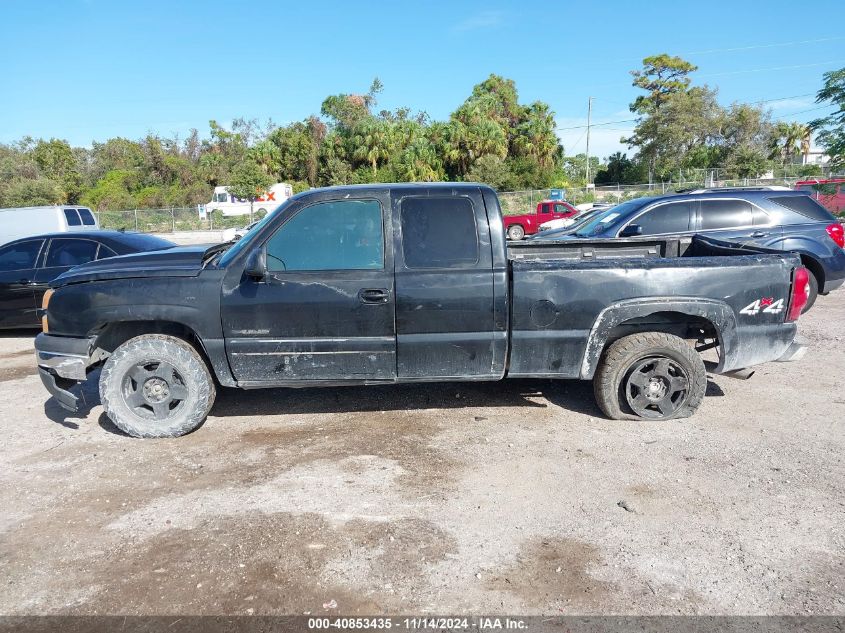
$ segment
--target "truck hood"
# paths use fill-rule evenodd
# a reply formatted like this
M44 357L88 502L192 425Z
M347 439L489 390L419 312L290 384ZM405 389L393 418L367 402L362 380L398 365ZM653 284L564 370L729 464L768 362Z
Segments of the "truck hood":
M187 277L196 276L201 272L205 253L216 246L200 245L177 247L162 250L137 253L93 261L75 267L64 273L51 282L51 286L55 288L70 284L92 281L145 277Z

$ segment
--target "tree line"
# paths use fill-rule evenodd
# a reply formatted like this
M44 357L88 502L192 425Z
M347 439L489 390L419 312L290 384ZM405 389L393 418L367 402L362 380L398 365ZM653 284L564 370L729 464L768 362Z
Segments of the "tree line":
M149 134L138 141L117 137L85 147L72 147L66 140L25 138L0 146L0 207L79 202L99 210L182 207L208 202L213 186L230 185L241 198L276 181L290 182L296 192L318 186L359 183L454 180L487 182L500 191L584 186L588 159L583 153L567 157L556 133L555 114L546 102L520 103L515 81L492 74L476 86L462 104L444 121L434 121L423 111L378 109L378 97L384 87L377 78L364 94L332 94L322 102L319 113L284 126L237 118L228 128L212 120L204 137L195 128L184 138ZM719 105L715 88L693 85L691 76L697 67L677 57L658 55L644 59L643 68L632 72L633 84L644 91L631 105L637 124L631 137L622 140L634 151L632 158L619 152L604 162L591 156L589 172L595 175L595 183L634 183L671 179L678 170L717 167L730 177L755 177L773 165L791 163L808 147L810 130L818 130L817 138L841 166L845 152L842 111L845 100L845 69L828 73L817 100L840 105L839 114L809 124L774 122L763 105L739 103Z

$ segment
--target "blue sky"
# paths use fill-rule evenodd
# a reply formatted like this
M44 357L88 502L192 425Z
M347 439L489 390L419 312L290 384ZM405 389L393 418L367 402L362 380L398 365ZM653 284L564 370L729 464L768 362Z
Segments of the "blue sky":
M522 102L544 99L556 113L567 154L584 151L587 99L594 96L593 123L591 153L603 156L622 148L617 139L631 130L631 122L607 123L632 118L626 107L638 92L630 86L630 70L639 67L643 56L664 52L682 56L700 66L694 81L719 87L721 101L765 101L775 117L806 121L828 112L812 102L823 72L845 66L845 37L840 1L819 0L804 8L793 2L623 2L447 1L415 2L299 2L192 0L149 1L93 0L0 0L0 78L0 143L25 136L65 138L78 146L115 136L139 138L149 131L183 136L194 126L207 136L209 118L225 124L240 116L284 124L319 112L321 100L329 94L365 91L375 75L385 84L378 108L410 107L443 119L467 97L473 85L493 72L516 80Z

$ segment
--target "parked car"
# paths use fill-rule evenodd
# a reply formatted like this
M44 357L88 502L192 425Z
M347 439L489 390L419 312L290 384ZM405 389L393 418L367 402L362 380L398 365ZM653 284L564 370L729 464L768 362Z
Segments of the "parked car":
M223 242L228 242L242 238L247 232L257 225L260 220L257 220L241 228L229 228L222 231L221 236Z
M599 203L601 204L585 205L582 209L580 204L577 208L579 209L578 214L563 218L547 221L540 225L538 233L528 239L536 239L538 235L541 235L543 231L547 231L573 227L599 211L609 208L614 205L607 203Z
M0 245L21 238L48 233L72 231L99 230L98 220L88 207L74 205L24 207L0 209Z
M578 214L579 210L567 202L560 200L546 200L538 203L534 213L515 215L505 215L503 219L508 239L516 241L524 239L528 235L536 234L539 230L539 226L544 222L551 220L571 217Z
M130 435L148 437L178 436L199 427L214 402L216 385L245 388L389 384L406 382L499 380L507 376L592 379L599 407L611 418L663 420L691 416L702 400L708 379L700 353L684 339L699 340L701 350L716 348L720 359L712 371L731 375L764 361L797 359L805 348L795 341L796 321L805 302L808 275L798 256L703 238L506 243L498 198L490 187L470 183L406 184L319 188L294 196L237 243L136 254L82 265L55 279L43 302L44 331L35 341L42 383L61 405L74 411L78 398L68 389L102 363L99 385L102 405L114 424Z
M833 178L831 179L818 179L799 181L795 184L795 189L807 193L832 213L837 215L841 215L845 214L845 178Z
M702 190L683 194L634 199L616 206L597 215L576 230L544 231L537 239L560 239L565 240L630 237L635 236L690 236L698 234L779 250L797 252L810 272L810 295L805 310L812 308L818 294L826 294L845 284L845 237L842 224L814 199L802 192L787 189L752 188L740 189Z
M13 328L40 327L41 323L36 314L37 307L41 305L42 298L51 281L74 266L95 260L99 260L125 254L164 249L174 246L172 242L150 235L109 231L53 233L17 240L0 248L0 328Z

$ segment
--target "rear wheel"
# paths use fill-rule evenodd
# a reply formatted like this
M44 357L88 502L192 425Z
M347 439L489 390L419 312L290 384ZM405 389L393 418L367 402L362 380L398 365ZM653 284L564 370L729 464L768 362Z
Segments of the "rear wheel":
M806 304L802 310L802 314L808 312L815 302L819 293L819 283L815 274L811 271L809 271L808 296Z
M174 437L186 434L200 426L210 410L216 395L213 380L204 361L193 347L183 340L171 336L151 334L136 337L124 342L109 358L102 369L99 386L102 404L108 416L119 429L134 437Z
M612 343L605 352L594 377L594 391L597 403L603 412L612 419L636 419L665 420L689 417L699 406L704 396L707 379L704 363L694 348L677 336L655 332L647 332L626 336Z
M509 240L517 241L521 240L525 237L525 233L524 228L520 225L514 225L510 226L507 231L507 235Z

